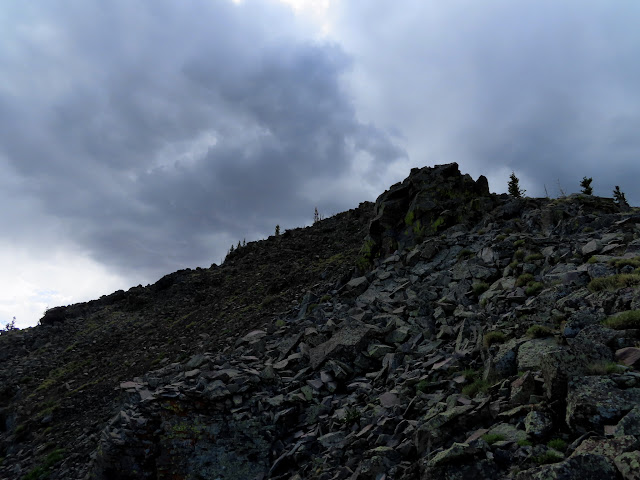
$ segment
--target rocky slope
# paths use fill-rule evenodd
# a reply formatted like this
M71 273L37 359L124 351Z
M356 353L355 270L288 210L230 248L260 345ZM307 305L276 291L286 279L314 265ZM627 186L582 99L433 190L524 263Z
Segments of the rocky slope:
M452 164L413 170L410 176L370 204L291 234L300 247L280 256L290 238L273 238L236 253L222 267L172 274L154 285L50 313L42 322L54 324L1 336L0 451L2 478L183 479L213 478L228 479L555 479L640 479L640 210L622 210L610 199L576 195L561 199L518 199L490 194L485 177L474 181ZM181 312L182 323L169 324ZM279 257L266 265L264 256Z

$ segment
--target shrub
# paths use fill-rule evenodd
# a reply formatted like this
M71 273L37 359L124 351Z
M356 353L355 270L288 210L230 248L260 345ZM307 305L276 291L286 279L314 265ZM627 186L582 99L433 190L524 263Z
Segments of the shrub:
M528 337L535 338L543 338L548 337L553 335L553 330L548 327L540 325L533 325L528 329L526 333Z
M557 463L564 460L564 456L556 452L553 451L549 451L545 453L536 457L535 460L538 464L546 464Z
M474 253L472 250L468 249L462 249L457 255L457 259L459 260L463 259L468 258L474 255Z
M640 268L640 257L637 256L633 258L614 259L610 260L609 264L613 266L617 269L620 269L626 266L631 266L635 268Z
M621 191L619 186L616 186L613 192L614 202L620 206L628 206L628 204L624 193Z
M515 259L521 261L524 259L525 255L525 251L521 249L518 249L514 254Z
M477 297L489 289L489 285L487 283L483 282L478 282L480 283L474 283L472 287L473 294Z
M525 191L519 187L519 180L516 176L514 172L511 173L510 178L508 185L508 194L517 198L521 198L524 195Z
M563 451L567 448L567 444L564 440L557 438L549 441L547 444L548 447L554 449L554 450Z
M462 388L462 394L470 397L474 397L479 393L483 393L487 391L490 386L488 382L482 379L476 379L474 382Z
M544 255L543 255L540 253L534 253L525 257L524 261L527 262L532 262L538 260L544 259Z
M614 362L601 362L597 363L592 363L587 366L587 373L591 375L605 375L619 373L623 373L625 370L625 368L618 364Z
M516 287L524 286L528 284L530 282L534 281L534 277L531 273L526 273L521 275L516 279L516 284L515 282Z
M581 189L582 187L581 193L585 194L586 195L592 195L593 191L591 184L593 179L591 177L587 178L585 175L580 183Z
M514 261L510 263L509 266L511 269L515 269L519 264L519 262L518 261Z
M614 292L622 288L640 285L640 275L636 274L618 274L605 277L595 278L591 280L587 287L592 292L596 292L605 290Z
M537 294L538 293L542 290L543 290L544 286L542 283L538 282L530 282L526 288L524 293L528 296L532 296Z
M524 239L518 239L520 240L516 240L513 244L514 247L519 247L524 245L525 241Z
M531 446L532 446L532 442L526 439L521 439L517 441L517 443L520 447Z
M346 412L345 410L345 415L342 419L342 423L348 426L359 422L361 418L361 412L357 408L351 407L347 407Z
M499 441L505 440L504 436L500 434L486 434L481 436L481 438L490 445Z
M428 380L424 379L426 380L422 380L416 384L416 391L419 392L425 392L428 388L429 384Z
M603 321L603 325L616 330L636 329L640 329L640 310L631 310L614 315L609 317Z
M485 334L483 338L483 345L487 348L494 344L503 343L506 341L506 337L504 333L497 331L493 331Z

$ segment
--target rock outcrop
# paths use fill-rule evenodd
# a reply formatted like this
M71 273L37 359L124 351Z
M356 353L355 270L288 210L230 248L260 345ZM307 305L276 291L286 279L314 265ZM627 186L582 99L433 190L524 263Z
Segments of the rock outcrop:
M260 325L253 325L225 345L201 344L182 359L161 361L138 374L118 379L115 391L105 392L115 410L107 417L94 420L102 428L87 441L92 447L91 460L81 464L58 459L46 466L51 478L130 479L353 479L539 479L640 478L640 374L637 370L640 327L640 217L637 210L621 212L611 200L579 195L561 199L518 199L490 194L485 178L474 182L453 164L419 170L378 198L365 242L369 270L360 263L321 290L309 288L288 311L274 312ZM28 439L17 431L21 416L12 400L22 394L14 387L3 389L3 474L24 473L20 451L6 447L8 437L17 445L28 445ZM30 435L35 439L43 427L31 427ZM75 321L66 320L57 329L71 328ZM210 328L202 328L197 334L216 335ZM47 385L35 389L45 397Z

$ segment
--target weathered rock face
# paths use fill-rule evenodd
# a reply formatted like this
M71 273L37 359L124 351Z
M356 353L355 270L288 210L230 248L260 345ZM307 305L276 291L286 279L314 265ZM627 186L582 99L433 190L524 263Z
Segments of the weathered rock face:
M619 213L607 199L573 196L564 200L514 199L489 195L483 181L474 182L460 175L455 164L416 171L379 205L378 217L383 233L406 224L407 212L420 210L423 219L435 212L462 208L479 197L483 207L463 218L464 225L442 223L436 234L420 239L407 233L391 254L375 259L370 270L355 269L322 287L311 283L288 311L274 311L221 345L180 341L182 355L172 361L157 354L174 343L142 347L161 361L100 391L108 406L92 435L78 434L78 444L91 445L91 462L77 454L69 460L53 460L47 467L51 478L86 478L97 480L225 478L229 479L334 480L511 478L538 479L640 478L640 374L637 370L640 301L640 215ZM24 467L29 451L47 451L36 439L49 438L59 412L54 406L40 413L16 407L17 399L39 398L45 406L58 391L64 400L91 388L94 371L86 367L81 384L70 382L58 368L30 391L4 371L0 388L0 478L20 478L31 470ZM45 348L41 340L19 332L0 337L10 343L11 371L25 372L36 363L18 363L19 352ZM165 295L179 287L184 294L190 276L174 273L152 288ZM469 192L457 200L433 190L435 179ZM76 334L68 341L88 343L84 355L103 347L99 336L87 342ZM72 317L45 332L66 332L79 321ZM196 325L198 335L217 336L219 328ZM26 416L33 418L27 431L20 427ZM245 312L239 296L233 308ZM50 388L60 376L67 382ZM419 178L430 193L421 192ZM146 339L143 328L135 339ZM67 450L76 452L73 438Z
M372 253L385 255L399 248L407 247L426 237L440 232L453 225L471 226L495 205L490 194L487 179L481 175L476 182L468 175L461 175L456 162L450 164L411 170L411 175L401 183L395 185L378 197L375 206L375 216L370 225L370 236L374 244Z

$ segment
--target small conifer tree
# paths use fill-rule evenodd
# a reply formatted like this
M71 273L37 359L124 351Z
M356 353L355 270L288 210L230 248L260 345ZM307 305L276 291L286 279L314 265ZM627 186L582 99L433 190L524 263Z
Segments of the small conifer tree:
M280 227L278 223L275 228L275 236L279 236L280 234Z
M513 170L510 176L510 180L508 184L508 194L517 198L521 198L526 190L519 188L519 180L516 176Z
M243 247L247 246L246 245L246 239L243 239L242 244Z
M314 212L314 224L318 222L320 219L319 213L317 207L315 207Z
M620 206L627 206L630 204L628 204L624 193L620 190L619 186L615 186L615 188L613 192L614 201Z
M592 195L593 191L591 184L593 179L591 177L587 178L585 175L580 183L580 185L582 188L582 193L586 195Z
M232 244L230 248L229 253L233 253L234 251L234 245Z

